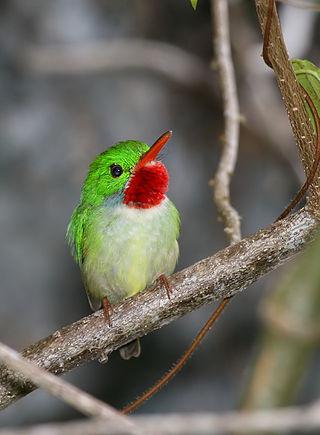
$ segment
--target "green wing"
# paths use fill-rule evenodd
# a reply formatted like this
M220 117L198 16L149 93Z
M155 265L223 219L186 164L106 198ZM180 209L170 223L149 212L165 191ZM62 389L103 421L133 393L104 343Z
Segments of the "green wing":
M72 254L76 261L79 265L81 270L84 257L85 231L89 221L90 211L91 213L90 207L85 207L80 204L74 211L71 217L67 230L66 238L69 246L71 250ZM90 305L93 311L95 311L101 308L101 300L94 295L89 292L89 287L86 281L86 276L82 272L82 277L84 285Z
M89 208L79 205L74 211L71 217L67 230L66 238L69 246L71 250L73 256L76 262L81 265L83 261L83 248L84 236L85 228L88 222L89 214Z

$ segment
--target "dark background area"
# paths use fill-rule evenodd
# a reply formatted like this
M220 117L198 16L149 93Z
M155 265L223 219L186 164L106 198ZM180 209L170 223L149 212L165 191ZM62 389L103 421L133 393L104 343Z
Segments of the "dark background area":
M151 143L164 131L172 129L174 134L163 158L171 174L170 196L181 212L182 228L180 243L181 254L177 269L181 269L223 248L227 243L212 200L212 191L208 184L217 166L223 131L222 107L217 72L209 66L214 58L212 51L212 24L209 0L201 0L195 13L187 0L55 0L2 0L0 4L0 213L0 340L15 348L19 349L90 313L78 268L74 263L65 242L65 232L71 213L79 198L80 189L88 165L97 154L118 140L135 139ZM247 235L271 223L280 213L298 188L303 177L281 99L271 74L261 60L261 38L252 1L231 1L231 28L241 110L243 117L238 163L232 184L233 203L241 214L243 235ZM257 347L255 343L261 327L258 305L265 292L270 291L276 278L274 273L236 298L193 358L175 380L142 408L142 412L159 412L233 409L240 401ZM117 407L127 403L159 377L185 349L214 307L205 307L144 338L142 356L135 361L123 362L117 353L112 354L108 364L89 363L65 377L81 388ZM183 50L173 58L179 72L173 79L173 62L167 65L168 70L159 73L149 66L147 57L140 66L130 67L130 59L126 58L123 67L57 72L50 62L46 67L37 63L35 54L54 47L59 52L78 50L98 41L106 46L115 41L129 42L137 38L137 51L141 40L160 41ZM307 57L319 65L319 20L313 12L282 6L281 18L291 57ZM13 425L75 418L77 413L42 391L36 391L0 414L0 426ZM312 400L319 390L319 361L315 361L299 394L298 402ZM184 67L183 52L199 67L199 86L195 72ZM181 71L190 76L190 82L183 81ZM296 34L297 13L299 16L299 39Z

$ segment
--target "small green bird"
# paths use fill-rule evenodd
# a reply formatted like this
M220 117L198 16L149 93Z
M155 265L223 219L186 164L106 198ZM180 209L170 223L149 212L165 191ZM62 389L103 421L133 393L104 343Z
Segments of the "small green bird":
M67 239L73 255L80 267L84 284L91 308L95 311L103 307L106 320L110 323L110 312L111 306L143 290L159 278L170 296L170 286L166 277L173 272L178 258L179 250L177 241L180 229L180 221L179 212L166 195L169 182L169 174L164 164L156 159L160 151L173 134L169 131L165 133L150 147L146 144L138 141L125 141L117 143L99 155L91 164L82 188L80 202L73 212L67 231ZM141 350L139 340L135 340L120 349L120 355L125 359L139 356Z

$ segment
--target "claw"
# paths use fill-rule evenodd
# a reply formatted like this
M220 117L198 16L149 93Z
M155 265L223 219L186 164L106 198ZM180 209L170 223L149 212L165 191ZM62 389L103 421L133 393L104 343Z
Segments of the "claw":
M158 279L159 279L160 284L166 289L166 294L167 292L168 299L171 299L171 295L173 294L173 288L165 274L161 274Z
M107 297L104 297L102 301L102 304L105 321L107 322L109 326L112 326L111 320L111 316L113 309L112 311L112 306L109 301Z

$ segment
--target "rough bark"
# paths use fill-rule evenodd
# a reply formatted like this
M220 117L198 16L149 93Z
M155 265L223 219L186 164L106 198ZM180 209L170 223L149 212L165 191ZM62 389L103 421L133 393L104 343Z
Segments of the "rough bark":
M108 326L101 311L95 313L57 331L50 336L32 345L23 351L22 355L53 373L60 374L67 372L89 360L106 359L109 353L137 337L141 337L210 302L235 294L248 286L270 271L274 269L301 250L314 235L318 222L308 210L301 211L219 252L211 257L204 259L172 276L170 280L174 288L173 297L169 301L164 289L157 285L115 307L112 318L112 327ZM20 397L32 391L36 387L3 366L0 372L0 409L4 408Z

